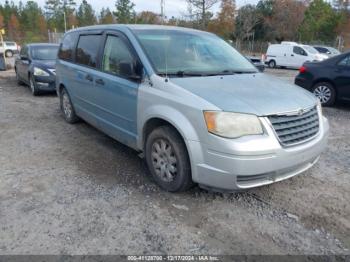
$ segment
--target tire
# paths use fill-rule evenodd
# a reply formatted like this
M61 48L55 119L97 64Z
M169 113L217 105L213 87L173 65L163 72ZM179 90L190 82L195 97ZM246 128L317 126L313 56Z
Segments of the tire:
M275 60L270 60L268 64L269 68L276 68L277 65Z
M32 95L34 96L38 96L40 93L40 92L37 87L34 79L32 75L30 75L29 78L29 86L31 90Z
M21 81L16 68L15 67L16 81L18 85L23 85L23 82Z
M10 58L13 57L14 53L12 52L14 51L9 50L5 51L5 56Z
M145 149L146 161L150 172L155 182L163 189L170 192L181 192L189 190L194 184L192 180L191 169L190 162L186 146L181 136L177 133L175 129L169 126L161 126L152 131L147 138Z
M68 123L73 124L79 121L79 119L75 112L74 108L69 95L65 88L64 87L60 93L60 105L61 111L65 119Z
M312 90L312 91L314 94L320 101L323 107L324 106L331 106L335 104L336 98L336 92L332 84L331 84L327 82L321 82L316 84L315 84Z

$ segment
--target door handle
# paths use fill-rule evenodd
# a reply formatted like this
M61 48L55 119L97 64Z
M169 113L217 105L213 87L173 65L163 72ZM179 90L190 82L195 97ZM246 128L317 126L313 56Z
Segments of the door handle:
M88 74L89 75L86 75L85 79L91 82L93 81L93 77L92 76Z
M291 54L292 57L294 57L294 54Z
M95 79L95 83L99 85L105 85L105 83L103 79L97 79L96 81Z

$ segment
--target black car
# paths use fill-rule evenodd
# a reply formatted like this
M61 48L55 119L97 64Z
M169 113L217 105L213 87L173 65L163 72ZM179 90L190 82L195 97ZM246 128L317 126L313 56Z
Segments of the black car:
M321 62L314 62L316 63L307 62L300 68L299 73L295 79L295 84L300 86L314 93L316 97L318 97L324 106L331 106L338 100L350 101L350 52L348 52L343 54L330 58Z
M55 91L55 66L59 45L55 44L29 44L24 46L21 50L20 54L17 58L15 62L15 67L16 77L19 84L23 83L29 85L30 88L33 95L38 95L42 91Z
M259 58L254 56L246 56L246 57L250 62L254 64L254 65L260 72L264 72L265 70L265 64L261 61L263 60Z

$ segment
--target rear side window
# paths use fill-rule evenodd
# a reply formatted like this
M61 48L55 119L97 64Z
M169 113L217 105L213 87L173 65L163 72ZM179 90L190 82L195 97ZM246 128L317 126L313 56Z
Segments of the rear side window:
M95 68L97 67L97 61L100 43L102 36L100 35L81 35L78 42L76 57L76 62L79 64L84 65Z
M304 49L300 48L302 47L295 46L294 48L293 46L293 52L296 54L300 55L307 56L307 54Z
M338 65L343 66L350 67L350 57L349 56L345 58L338 63Z
M315 49L321 53L328 54L326 53L330 53L328 49L321 47L314 47Z
M63 60L70 61L74 60L73 59L73 52L75 45L77 37L77 35L72 33L69 34L64 37L64 38L59 50L58 57Z

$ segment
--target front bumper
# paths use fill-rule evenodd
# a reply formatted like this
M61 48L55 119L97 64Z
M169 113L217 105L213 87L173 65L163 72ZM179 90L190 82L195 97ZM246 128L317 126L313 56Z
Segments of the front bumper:
M51 76L35 76L34 78L37 89L44 91L55 91L55 76L53 75L49 75Z
M312 140L294 147L282 147L275 136L272 129L265 122L264 125L267 132L266 136L256 136L245 137L236 141L221 138L211 135L211 139L216 140L217 147L213 149L212 143L205 144L195 141L188 141L190 155L192 166L192 176L194 181L199 184L208 187L232 191L252 188L261 186L284 180L304 172L316 163L320 155L326 147L329 129L328 120L323 117L321 122L319 134Z

